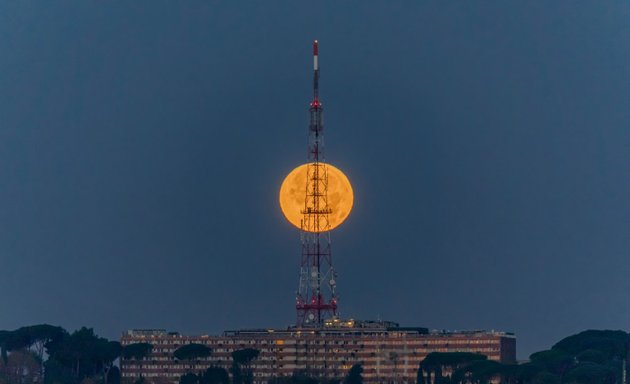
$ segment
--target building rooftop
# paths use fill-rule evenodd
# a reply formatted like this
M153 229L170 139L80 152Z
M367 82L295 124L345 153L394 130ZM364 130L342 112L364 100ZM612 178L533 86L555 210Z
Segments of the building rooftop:
M447 336L452 337L458 335L466 336L483 335L493 335L497 336L514 337L514 334L510 332L502 332L491 330L430 330L425 327L401 327L397 322L379 320L331 319L325 321L323 327L299 327L291 326L283 329L267 328L263 328L232 330L227 330L217 337L243 336L284 335L316 334L323 335L330 334L343 335L374 334L396 332L408 334L438 336ZM184 337L178 332L169 332L164 329L134 329L124 332L123 336L138 337L165 337L163 336ZM202 337L212 337L209 335L202 335Z

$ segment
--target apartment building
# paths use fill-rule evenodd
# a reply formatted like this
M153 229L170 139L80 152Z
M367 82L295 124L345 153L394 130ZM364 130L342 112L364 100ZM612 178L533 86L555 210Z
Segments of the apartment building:
M489 359L504 363L513 363L516 359L516 340L513 334L493 331L432 331L418 327L402 327L392 322L377 321L331 320L321 328L262 329L227 331L220 335L187 336L163 330L131 330L124 333L121 340L122 346L140 342L153 344L152 354L142 361L122 360L121 367L123 379L130 379L142 376L151 381L177 383L180 376L188 372L198 373L213 365L230 369L232 351L251 347L260 351L259 357L249 365L257 384L267 383L271 377L290 376L297 371L315 377L342 378L354 364L361 363L364 369L363 377L366 383L396 382L401 383L415 383L419 363L431 352L471 352L486 355ZM177 348L190 343L204 344L213 351L210 357L192 361L177 361L172 354Z

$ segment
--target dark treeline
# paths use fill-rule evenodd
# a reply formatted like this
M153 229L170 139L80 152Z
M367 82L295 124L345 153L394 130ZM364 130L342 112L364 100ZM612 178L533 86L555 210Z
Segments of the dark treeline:
M417 383L422 384L485 384L494 379L506 384L625 384L630 347L630 335L624 331L589 330L566 338L557 343L550 349L531 354L529 362L521 364L502 364L489 360L483 355L468 353L431 353L420 363Z
M489 360L483 355L465 352L431 353L418 365L417 384L487 384L491 382L509 384L626 384L630 346L630 335L622 331L608 331L590 330L565 338L549 349L532 354L528 362L520 364L503 364ZM111 341L96 335L92 329L85 327L71 333L60 327L43 324L19 328L13 331L0 331L0 384L24 384L28 383L61 384L161 384L170 382L166 378L149 380L143 377L130 378L127 382L121 381L120 371L116 363L120 359L128 359L141 366L149 360L153 346L147 343L137 343L122 347L118 341ZM183 384L252 384L254 377L254 362L259 356L259 350L249 348L233 351L230 370L220 367L211 367L202 372L195 372L193 368L200 359L212 362L212 349L200 344L187 344L174 351L173 358L189 366L188 372L180 377L179 382ZM271 378L269 384L363 384L363 366L359 363L353 366L343 378L315 379L306 372L296 372L292 377ZM388 382L398 382L397 377L392 377Z
M24 327L12 331L0 331L0 383L5 384L39 383L54 384L71 384L85 382L100 382L112 384L120 384L120 372L113 364L119 357L122 349L119 342L105 339L96 335L92 329L84 328L70 333L60 327L44 324Z

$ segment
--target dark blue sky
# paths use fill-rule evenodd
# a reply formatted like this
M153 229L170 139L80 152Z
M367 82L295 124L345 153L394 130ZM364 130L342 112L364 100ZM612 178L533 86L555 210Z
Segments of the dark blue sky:
M349 2L79 1L69 2L4 1L0 7L0 329L47 321L71 329L87 324L109 338L128 328L159 327L189 333L217 333L228 328L284 326L294 322L294 293L298 285L299 235L281 216L276 191L287 172L305 160L311 77L311 40L320 39L321 91L325 109L328 160L348 173L356 193L355 208L347 222L332 234L342 316L358 318L382 318L431 328L508 330L517 333L520 357L549 346L563 336L588 328L629 329L630 319L630 3L620 1Z

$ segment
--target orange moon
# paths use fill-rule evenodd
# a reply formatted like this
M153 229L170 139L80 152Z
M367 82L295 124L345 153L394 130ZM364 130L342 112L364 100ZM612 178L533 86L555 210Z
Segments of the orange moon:
M319 225L303 225L306 216L304 212L314 205L311 201L306 205L307 187L307 174L310 166L311 172L315 166L313 162L297 167L288 174L281 185L279 196L280 207L287 220L296 227L311 232L325 232L335 228L345 221L352 209L354 197L352 187L347 177L341 170L327 163L318 163L319 172L324 171L327 176L327 208L325 199L320 198L319 203L320 209L327 209L327 214L312 214L311 217L315 216ZM323 191L325 187L324 181L320 179L317 183L319 191Z

